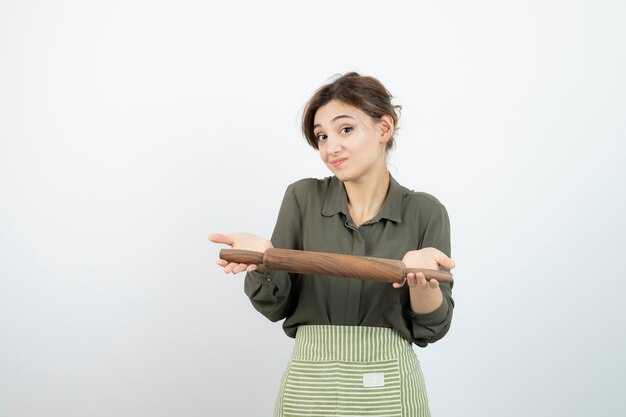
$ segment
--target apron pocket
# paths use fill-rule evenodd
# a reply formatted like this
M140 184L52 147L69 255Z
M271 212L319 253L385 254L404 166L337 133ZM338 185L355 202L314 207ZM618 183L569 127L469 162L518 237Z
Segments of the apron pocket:
M283 415L287 417L294 416L307 416L324 417L328 416L361 417L401 417L401 386L398 360L389 360L376 362L310 361L292 360L286 379L282 399Z

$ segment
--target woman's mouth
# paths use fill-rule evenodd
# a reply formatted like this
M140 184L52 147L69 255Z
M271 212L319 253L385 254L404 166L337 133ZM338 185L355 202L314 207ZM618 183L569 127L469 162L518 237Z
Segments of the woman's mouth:
M347 158L339 158L337 159L331 160L330 162L333 167L337 167L341 165Z

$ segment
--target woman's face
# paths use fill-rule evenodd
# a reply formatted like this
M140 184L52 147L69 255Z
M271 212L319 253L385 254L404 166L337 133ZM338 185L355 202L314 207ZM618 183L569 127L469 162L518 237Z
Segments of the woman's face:
M322 160L330 170L343 182L364 180L371 175L381 174L386 169L386 144L390 136L390 126L383 120L375 120L359 109L346 104L338 100L333 100L317 110L314 119L314 134L317 138L320 156Z

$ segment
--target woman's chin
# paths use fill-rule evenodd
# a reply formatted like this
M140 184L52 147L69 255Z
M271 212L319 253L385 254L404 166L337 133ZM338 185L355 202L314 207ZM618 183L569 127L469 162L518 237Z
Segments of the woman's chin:
M335 175L340 181L345 182L349 182L354 180L355 179L353 175L349 175L348 173L342 172L334 172Z
M328 166L329 170L341 181L344 182L348 182L357 180L362 173L360 173L340 168L335 168Z

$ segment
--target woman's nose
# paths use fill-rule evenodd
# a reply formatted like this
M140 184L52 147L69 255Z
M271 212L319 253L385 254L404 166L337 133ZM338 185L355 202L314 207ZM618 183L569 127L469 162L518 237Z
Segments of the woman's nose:
M341 146L338 139L334 138L333 136L329 136L327 139L327 147L326 145L327 152L331 154L339 152L341 150Z

